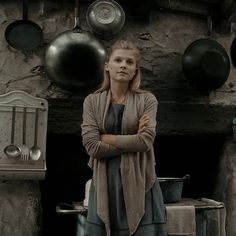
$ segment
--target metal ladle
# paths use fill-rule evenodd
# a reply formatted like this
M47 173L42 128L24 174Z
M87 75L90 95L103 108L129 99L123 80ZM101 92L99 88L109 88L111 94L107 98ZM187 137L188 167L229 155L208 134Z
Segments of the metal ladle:
M15 126L16 107L17 106L13 106L12 109L12 116L11 133L11 144L7 146L4 148L4 152L8 157L12 157L14 158L20 156L21 152L21 150L18 146L14 144L14 140Z
M31 147L29 152L31 159L35 161L39 159L41 155L41 149L37 146L38 132L38 118L39 108L36 108L35 113L35 119L34 136L34 145Z

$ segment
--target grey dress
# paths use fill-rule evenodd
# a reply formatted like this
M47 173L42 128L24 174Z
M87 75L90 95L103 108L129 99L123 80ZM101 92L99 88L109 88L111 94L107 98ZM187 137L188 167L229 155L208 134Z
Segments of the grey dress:
M107 159L107 164L109 209L111 229L111 236L129 236L129 232L128 227L125 207L121 180L120 167L121 156L115 156ZM134 236L166 236L165 223L166 222L165 211L161 190L158 182L156 182L148 193L146 193L145 202L145 213L144 215ZM91 185L89 197L89 206L85 230L85 236L106 236L106 233L104 224L97 215L96 192L93 182ZM124 105L111 103L106 116L105 127L107 133L114 134L121 134L122 117L124 108Z

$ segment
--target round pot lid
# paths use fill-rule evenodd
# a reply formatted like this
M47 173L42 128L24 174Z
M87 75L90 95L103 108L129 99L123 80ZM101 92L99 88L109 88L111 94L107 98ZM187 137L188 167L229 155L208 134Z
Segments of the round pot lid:
M119 32L122 28L124 26L125 20L125 14L123 9L116 1L110 0L97 0L90 5L86 13L86 19L88 24L92 29L95 32L99 34L115 34Z
M226 81L229 75L230 71L230 60L228 55L223 46L216 41L211 39L198 39L190 44L186 49L183 55L182 60L182 66L183 72L186 77L190 82L192 84L199 89L206 90L213 90L218 88L222 86Z

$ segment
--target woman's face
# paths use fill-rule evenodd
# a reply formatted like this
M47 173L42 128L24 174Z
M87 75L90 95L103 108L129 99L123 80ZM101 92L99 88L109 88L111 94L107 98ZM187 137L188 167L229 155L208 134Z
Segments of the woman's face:
M137 63L135 55L135 53L133 50L121 49L116 49L111 55L109 60L105 65L105 70L109 72L110 78L112 80L119 82L130 82L136 73L137 69Z

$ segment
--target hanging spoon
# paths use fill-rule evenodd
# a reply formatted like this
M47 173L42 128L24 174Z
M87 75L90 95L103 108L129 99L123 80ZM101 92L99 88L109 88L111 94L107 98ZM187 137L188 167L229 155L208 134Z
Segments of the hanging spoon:
M12 109L12 116L11 133L11 144L10 144L4 148L4 152L8 157L12 157L14 158L20 156L21 152L21 149L15 144L14 143L15 127L15 122L16 110L16 106L13 106Z
M41 155L41 149L37 146L38 132L38 116L39 108L36 108L35 113L35 120L34 135L34 145L30 148L30 152L29 152L31 159L35 161L39 159Z

